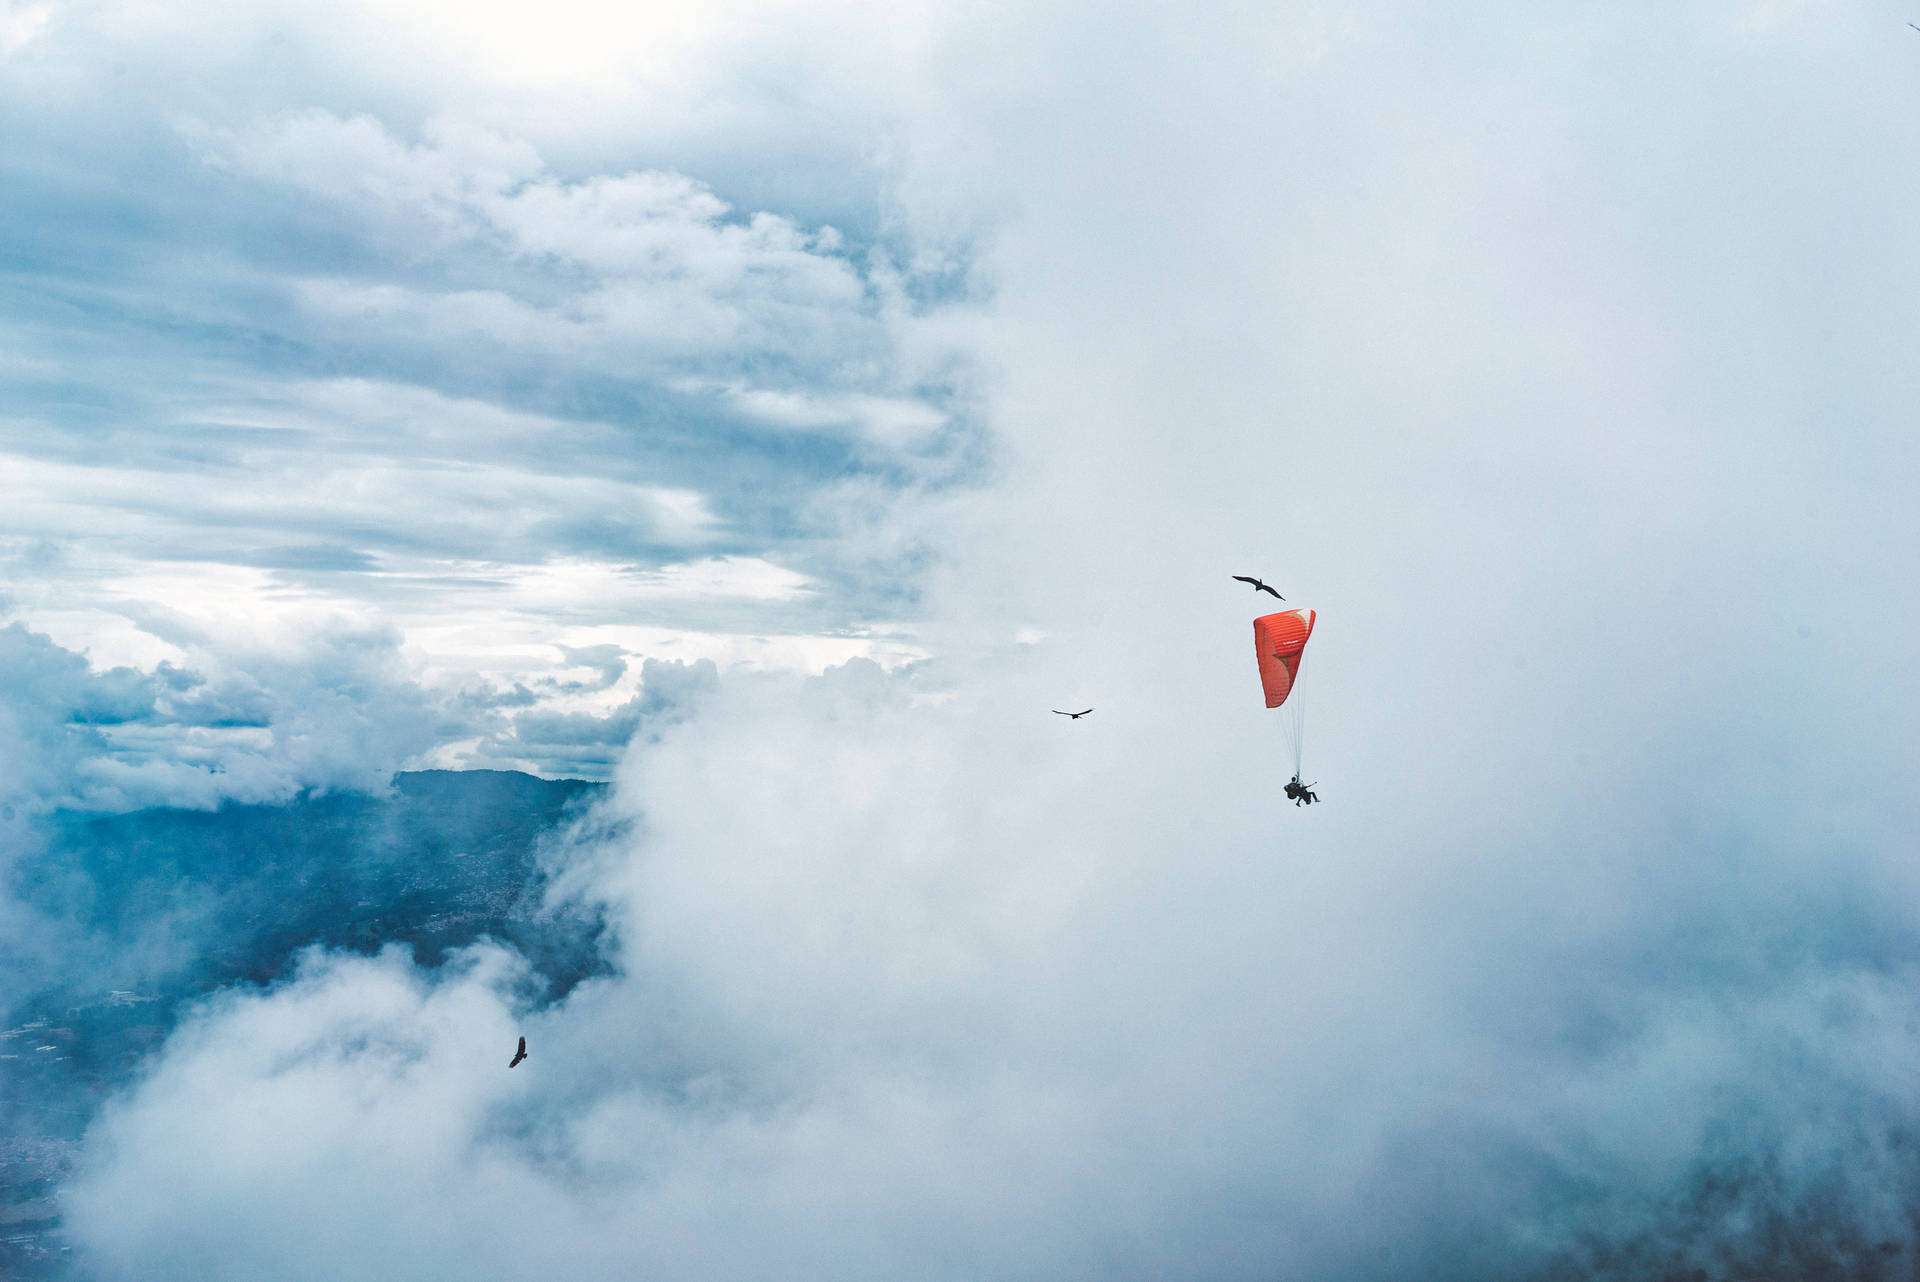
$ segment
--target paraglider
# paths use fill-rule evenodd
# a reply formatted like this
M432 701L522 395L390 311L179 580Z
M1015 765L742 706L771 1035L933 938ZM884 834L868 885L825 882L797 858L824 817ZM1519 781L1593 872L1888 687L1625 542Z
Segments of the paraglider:
M1293 757L1294 773L1285 791L1297 805L1319 801L1309 785L1301 784L1301 768L1304 709L1295 689L1303 651L1314 628L1317 615L1312 609L1293 609L1256 618L1253 622L1256 641L1256 655L1267 708L1283 708L1282 722Z

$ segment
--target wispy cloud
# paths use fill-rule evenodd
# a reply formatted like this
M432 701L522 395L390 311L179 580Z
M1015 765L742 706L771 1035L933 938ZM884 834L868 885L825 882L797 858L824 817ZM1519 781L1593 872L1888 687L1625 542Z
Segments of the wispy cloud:
M179 627L209 663L228 637L331 617L339 627L388 626L419 667L476 688L525 681L530 654L555 655L554 645L663 639L677 660L759 649L759 662L817 662L898 649L859 640L898 595L883 562L912 550L864 539L865 505L846 495L947 485L973 466L950 408L951 370L926 362L886 248L781 213L738 209L705 182L665 167L558 175L524 136L454 111L403 131L368 113L313 106L274 112L223 99L175 109L155 151L136 159L106 148L107 166L149 165L157 215L19 164L12 198L30 250L12 269L12 303L0 312L13 352L4 368L0 545L13 615L109 667L181 660ZM91 20L69 14L44 55L82 78L99 74ZM90 123L22 90L5 107L21 126L86 135ZM416 747L448 762L474 737L465 730ZM194 224L210 190L216 234ZM208 58L160 41L161 57Z

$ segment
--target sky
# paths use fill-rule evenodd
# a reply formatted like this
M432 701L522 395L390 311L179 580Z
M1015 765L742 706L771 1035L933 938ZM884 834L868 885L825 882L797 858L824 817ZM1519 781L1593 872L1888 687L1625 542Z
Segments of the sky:
M440 965L315 950L281 983L212 993L99 1109L61 1205L90 1278L1208 1278L1909 1277L1920 1254L1920 975L1916 455L1920 38L1888 4L1323 5L383 3L39 2L0 10L0 792L11 858L41 817L381 791L397 769L511 769L611 781L599 815L556 851L555 897L611 922L611 971L543 1002L511 946L485 942ZM1320 617L1301 672L1313 809L1285 805L1289 755L1259 696L1247 621L1265 607L1230 575L1258 574Z

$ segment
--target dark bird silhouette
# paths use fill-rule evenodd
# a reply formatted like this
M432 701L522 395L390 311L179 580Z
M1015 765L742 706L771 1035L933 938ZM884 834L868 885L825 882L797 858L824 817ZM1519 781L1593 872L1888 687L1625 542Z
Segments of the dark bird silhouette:
M1073 719L1077 719L1090 713L1094 709L1090 708L1081 712L1066 712L1059 710L1052 710L1058 715L1066 715Z
M518 1039L518 1046L515 1054L508 1067L514 1067L527 1058L526 1040L523 1036Z
M1260 580L1256 578L1246 576L1234 575L1235 580L1251 584L1256 591L1264 591L1283 601L1286 599L1275 590Z

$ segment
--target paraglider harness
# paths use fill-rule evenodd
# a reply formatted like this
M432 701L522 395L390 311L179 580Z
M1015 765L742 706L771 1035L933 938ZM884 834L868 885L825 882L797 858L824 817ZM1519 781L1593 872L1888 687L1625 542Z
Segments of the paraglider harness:
M1303 804L1313 804L1319 800L1316 794L1310 789L1316 785L1305 785L1301 783L1298 773L1286 784L1284 790L1287 796L1292 799L1297 807Z

